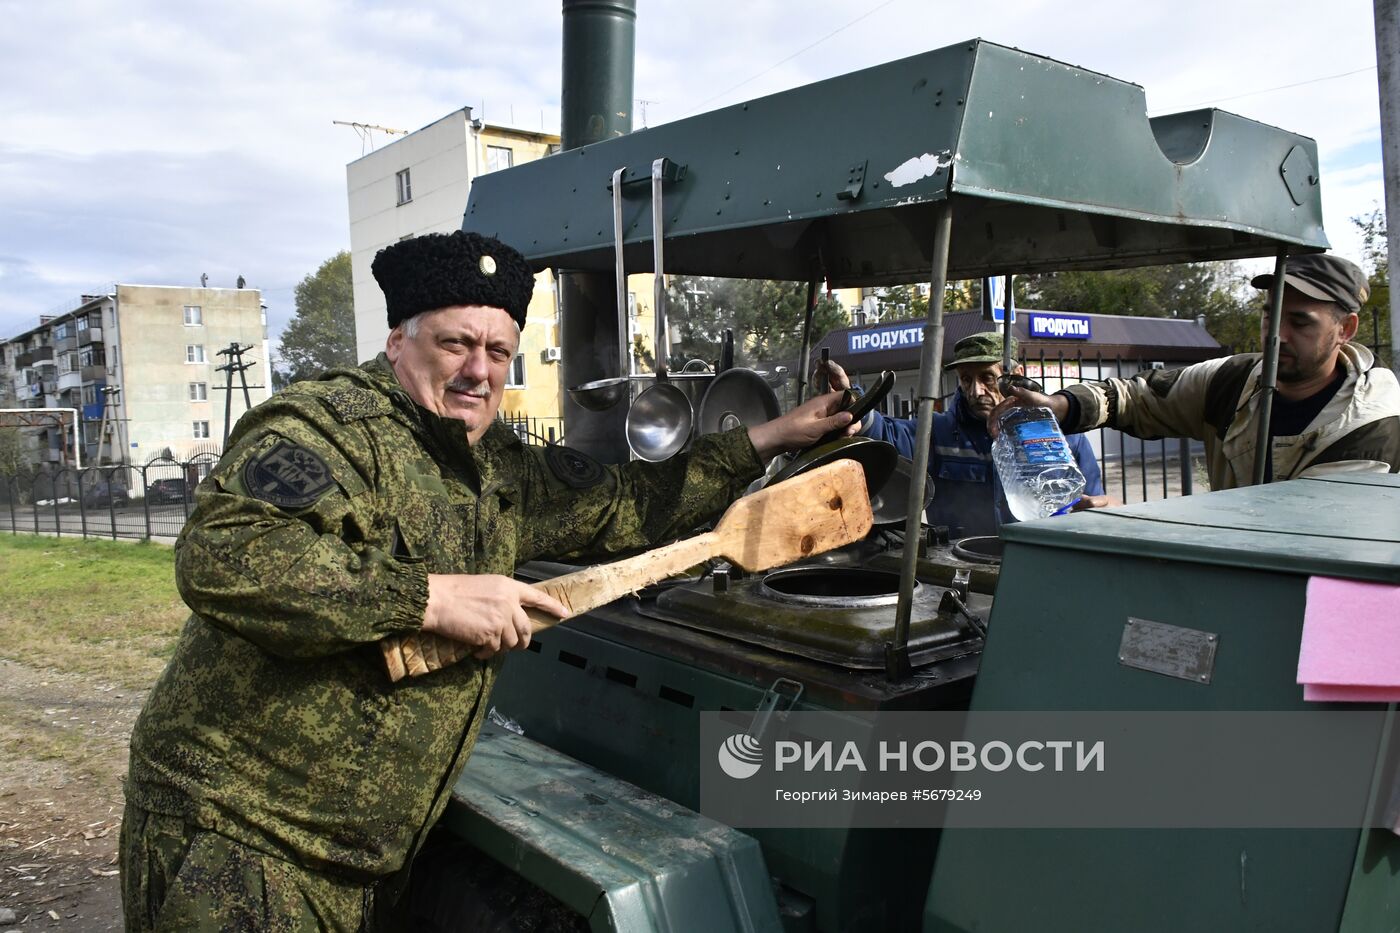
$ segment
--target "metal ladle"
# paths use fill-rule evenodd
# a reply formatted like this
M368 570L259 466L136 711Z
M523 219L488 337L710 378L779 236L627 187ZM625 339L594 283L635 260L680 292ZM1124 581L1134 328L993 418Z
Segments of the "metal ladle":
M615 170L612 176L612 198L614 233L616 290L618 311L619 365L623 375L588 382L567 390L571 398L582 407L595 411L603 411L614 406L628 396L629 374L627 292L623 250L622 203L622 179L626 170L625 166Z
M669 356L669 334L666 327L666 299L664 283L664 216L662 188L666 159L658 158L652 164L652 206L654 261L654 310L656 322L655 356L655 382L638 396L632 404L626 419L626 435L630 449L640 459L652 462L667 460L681 450L688 441L692 430L694 415L689 398L679 387L667 381L666 373Z

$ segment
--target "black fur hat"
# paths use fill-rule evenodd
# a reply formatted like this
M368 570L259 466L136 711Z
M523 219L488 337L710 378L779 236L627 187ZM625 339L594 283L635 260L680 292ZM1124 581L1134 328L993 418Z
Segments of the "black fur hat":
M393 244L378 252L372 264L372 272L386 298L388 323L391 329L420 312L458 305L479 305L502 308L523 328L534 285L534 277L523 256L516 250L495 239L457 230L450 234L425 234Z

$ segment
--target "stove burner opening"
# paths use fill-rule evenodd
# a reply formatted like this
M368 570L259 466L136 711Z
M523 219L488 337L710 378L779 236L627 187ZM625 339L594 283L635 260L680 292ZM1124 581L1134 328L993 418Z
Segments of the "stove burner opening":
M959 539L954 543L952 548L954 555L966 561L980 563L999 564L1003 556L1004 542L997 536L978 536Z
M891 572L858 568L804 567L776 571L767 575L758 589L763 597L786 602L829 607L854 607L892 605L898 601L899 575Z

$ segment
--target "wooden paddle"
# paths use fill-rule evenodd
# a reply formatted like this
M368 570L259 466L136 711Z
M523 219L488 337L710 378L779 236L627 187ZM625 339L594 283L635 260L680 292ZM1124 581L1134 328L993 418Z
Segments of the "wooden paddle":
M594 609L713 558L722 557L747 571L762 571L860 540L871 530L873 519L863 468L855 460L842 460L768 487L733 502L712 531L609 564L592 567L534 584L562 602L570 611L570 617ZM474 647L426 632L383 639L381 646L391 681L424 674L461 660L472 652ZM536 632L564 621L534 609L527 610Z

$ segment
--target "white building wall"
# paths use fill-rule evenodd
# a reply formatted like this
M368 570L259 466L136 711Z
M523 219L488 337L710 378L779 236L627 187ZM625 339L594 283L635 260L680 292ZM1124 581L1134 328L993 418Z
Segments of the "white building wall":
M408 236L437 232L447 233L460 229L475 163L467 110L459 111L347 165L347 178L357 358L367 361L383 350L388 331L384 298L370 270L377 251ZM397 173L406 169L410 172L412 200L399 205L397 195Z

